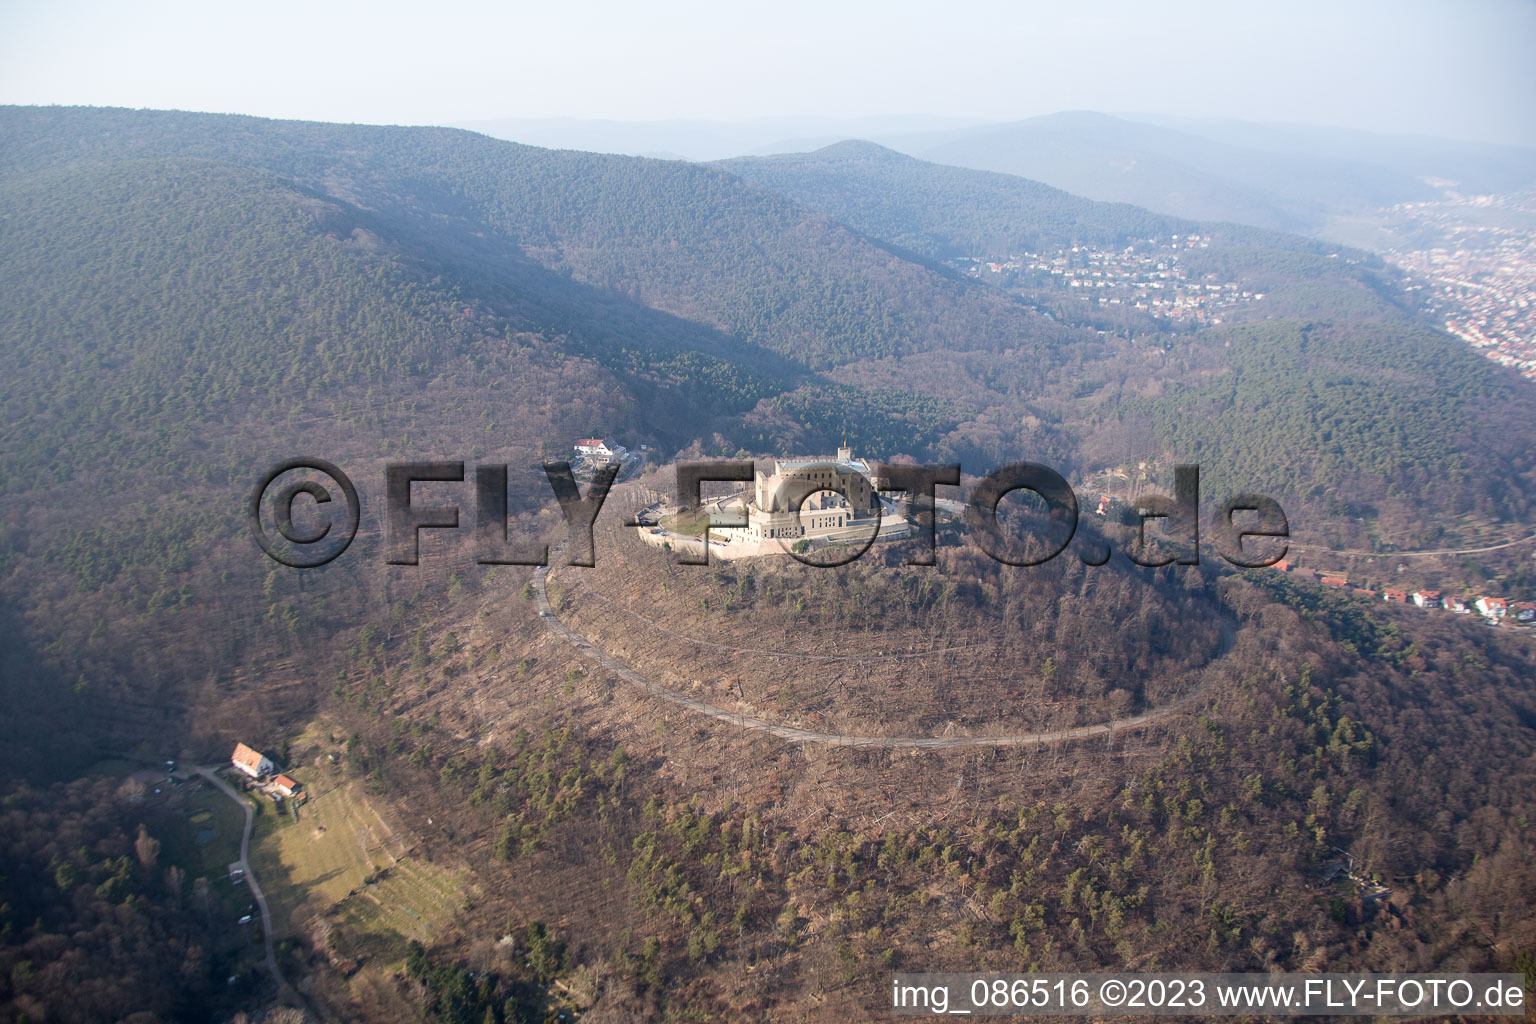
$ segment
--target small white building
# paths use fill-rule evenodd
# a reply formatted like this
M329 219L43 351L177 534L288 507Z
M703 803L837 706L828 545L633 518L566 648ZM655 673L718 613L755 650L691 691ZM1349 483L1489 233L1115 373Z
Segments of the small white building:
M261 779L275 771L275 764L264 755L240 742L231 757L232 766L253 779Z

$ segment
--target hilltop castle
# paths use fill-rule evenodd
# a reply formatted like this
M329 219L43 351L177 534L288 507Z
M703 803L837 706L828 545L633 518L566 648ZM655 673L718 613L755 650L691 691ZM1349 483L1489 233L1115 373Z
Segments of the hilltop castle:
M751 488L733 495L704 501L703 511L717 524L706 532L711 557L730 559L768 555L823 546L863 546L876 539L889 540L910 535L911 525L905 512L906 504L880 498L875 482L875 471L866 460L855 458L846 444L833 456L784 458L758 462ZM703 548L705 537L669 531L653 519L638 533L640 538L653 546ZM734 518L736 526L726 526L726 518ZM799 512L791 510L798 501Z
M817 540L862 540L868 537L879 514L879 500L874 488L872 468L863 459L855 459L849 446L840 447L836 457L816 457L773 460L767 469L757 468L751 498L746 507L748 524L742 538L746 542ZM790 510L797 497L803 502L799 513Z

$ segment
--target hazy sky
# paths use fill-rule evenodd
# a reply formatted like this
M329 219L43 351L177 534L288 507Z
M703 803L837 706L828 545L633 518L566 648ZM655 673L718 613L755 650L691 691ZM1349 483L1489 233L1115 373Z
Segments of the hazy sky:
M737 119L778 114L852 116L910 113L1016 119L1067 108L1310 122L1536 144L1536 0L1293 0L1287 3L1071 2L908 2L644 3L631 2L335 3L270 0L238 4L163 0L0 0L0 102L177 108L342 121L440 123L482 118L568 116L633 120L671 118Z

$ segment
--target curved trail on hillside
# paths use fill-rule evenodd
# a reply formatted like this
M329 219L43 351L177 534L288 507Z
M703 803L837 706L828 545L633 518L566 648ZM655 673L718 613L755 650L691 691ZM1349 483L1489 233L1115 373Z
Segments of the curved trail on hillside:
M1526 537L1497 545L1475 548L1407 551L1382 551L1336 550L1317 545L1290 544L1290 547L1298 550L1317 551L1339 555L1390 558L1401 557L1405 558L1461 555L1485 553L1509 548L1536 541L1536 533Z
M889 737L826 733L785 726L721 708L656 683L601 650L566 625L555 615L547 594L548 566L537 567L532 578L537 608L544 623L558 637L589 659L647 694L741 729L763 732L792 742L848 747L899 749L945 749L991 747L1028 747L1111 735L1145 726L1178 713L1204 693L1213 681L1218 664L1230 653L1235 643L1235 629L1227 619L1221 620L1221 651L1203 670L1199 685L1179 698L1130 717L1086 726L995 736L929 737Z

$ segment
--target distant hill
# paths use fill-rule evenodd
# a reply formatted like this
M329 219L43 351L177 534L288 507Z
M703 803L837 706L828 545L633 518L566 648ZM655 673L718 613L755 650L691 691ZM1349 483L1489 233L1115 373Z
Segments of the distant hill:
M1475 189L1536 184L1536 153L1511 147L1482 146L1427 139L1407 139L1330 129L1296 129L1237 123L1168 122L1156 124L1088 112L1066 112L1008 124L876 138L880 143L930 161L1024 176L1093 199L1131 203L1162 213L1199 219L1231 221L1279 230L1309 232L1321 227L1329 215L1428 198L1437 194L1425 177L1462 181Z
M981 322L1044 341L1055 328L1039 317L890 253L778 195L749 187L723 171L683 164L518 146L449 129L372 128L170 113L9 109L0 120L8 144L0 162L2 179L24 182L40 176L81 174L86 167L178 158L247 168L337 207L349 224L397 246L498 315L513 316L519 327L561 336L574 351L611 362L657 332L631 330L627 320L670 313L694 326L669 328L665 348L680 345L787 374L786 357L803 369L977 341Z
M1156 215L1130 205L1093 202L1018 176L978 172L918 160L870 142L847 141L808 153L742 158L721 162L716 166L823 211L855 229L931 257L1004 253L1072 243L1120 244L1130 238L1188 230L1192 222Z
M565 118L500 118L454 122L452 126L511 141L553 149L575 149L614 154L708 161L748 154L796 152L845 139L968 128L986 122L975 118L896 115L880 117L843 118L819 116L781 116L732 121L685 119L641 121Z
M1536 150L1426 136L1397 135L1321 126L1073 111L1002 123L973 119L903 116L855 118L779 117L732 122L687 120L629 122L573 119L499 119L462 122L456 125L499 138L545 147L704 161L807 152L847 140L867 140L932 162L1022 176L1090 199L1133 204L1161 214L1191 219L1225 221L1306 234L1325 233L1329 218L1432 197L1446 184L1471 192L1505 191L1536 186Z
M1298 238L1156 214L1134 205L1090 200L1018 175L974 170L916 159L870 142L847 141L808 153L739 158L715 165L826 213L855 229L927 256L994 255L1075 245L1114 246L1158 236L1205 231L1230 244L1264 244L1311 251L1315 245Z

